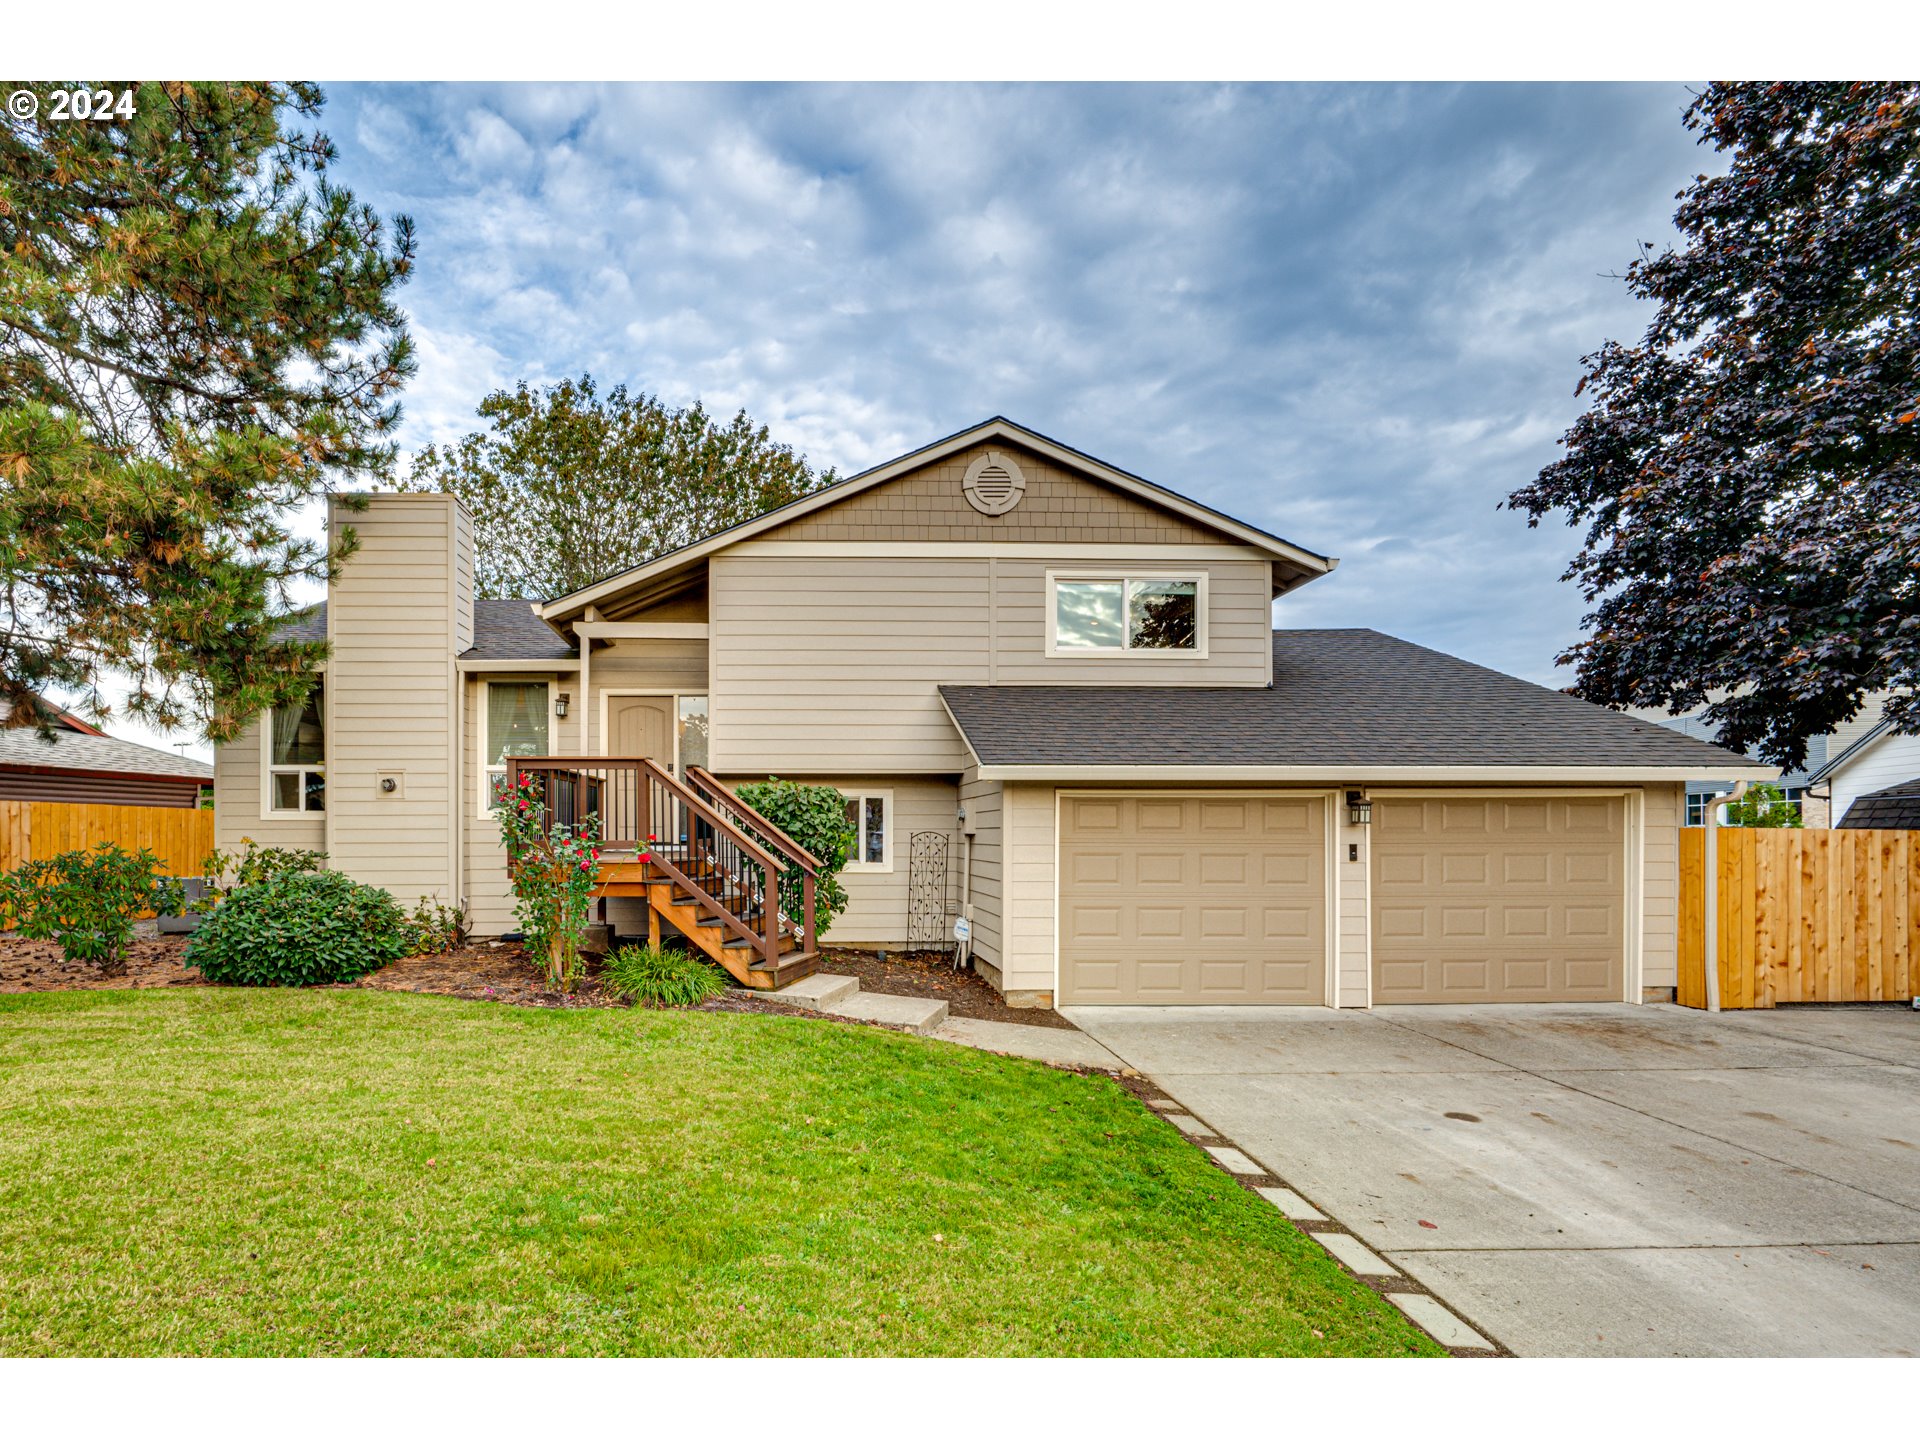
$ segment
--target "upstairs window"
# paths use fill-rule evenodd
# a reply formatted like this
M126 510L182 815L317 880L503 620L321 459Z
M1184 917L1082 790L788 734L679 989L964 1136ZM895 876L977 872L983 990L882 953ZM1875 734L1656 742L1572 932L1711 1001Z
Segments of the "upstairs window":
M268 805L276 813L319 812L325 810L325 738L323 681L317 680L302 701L272 710L267 723L268 757Z
M1207 590L1206 576L1154 576L1150 575L1048 576L1048 653L1055 656L1112 655L1205 656L1205 614Z
M506 775L508 758L549 755L549 685L545 682L490 682L486 685L485 750L483 757L483 785L489 808L497 804L496 783Z

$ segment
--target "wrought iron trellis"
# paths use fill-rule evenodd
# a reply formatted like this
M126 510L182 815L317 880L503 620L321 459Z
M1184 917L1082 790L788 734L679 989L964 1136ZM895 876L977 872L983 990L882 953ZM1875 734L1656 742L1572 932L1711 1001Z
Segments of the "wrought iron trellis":
M914 832L911 837L909 883L910 890L909 947L910 951L949 954L952 950L948 835L937 831Z

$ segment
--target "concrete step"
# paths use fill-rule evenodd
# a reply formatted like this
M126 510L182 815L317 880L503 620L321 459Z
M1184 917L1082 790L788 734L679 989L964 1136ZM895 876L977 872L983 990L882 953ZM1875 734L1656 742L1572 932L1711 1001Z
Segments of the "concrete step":
M947 1001L863 992L858 992L819 1008L829 1013L905 1027L915 1033L926 1036L947 1020L949 1009ZM774 998L792 992L791 987L786 991L778 992Z
M806 1009L821 1010L829 1009L860 992L860 981L855 977L819 972L775 990L748 992L760 999Z

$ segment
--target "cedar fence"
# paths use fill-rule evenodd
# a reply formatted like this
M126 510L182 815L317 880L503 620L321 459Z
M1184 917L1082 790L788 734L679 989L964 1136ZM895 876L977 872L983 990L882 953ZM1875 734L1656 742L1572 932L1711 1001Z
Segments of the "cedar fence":
M1920 831L1826 830L1770 830L1728 827L1717 830L1715 874L1707 875L1707 829L1681 830L1678 1003L1705 1008L1709 892L1714 900L1720 1007L1724 1009L1767 1008L1791 1003L1909 1001L1920 991Z
M185 877L201 875L204 860L213 849L213 810L164 807L0 800L0 872L9 872L28 862L72 850L90 850L105 841L130 851L146 848L159 857L162 874Z

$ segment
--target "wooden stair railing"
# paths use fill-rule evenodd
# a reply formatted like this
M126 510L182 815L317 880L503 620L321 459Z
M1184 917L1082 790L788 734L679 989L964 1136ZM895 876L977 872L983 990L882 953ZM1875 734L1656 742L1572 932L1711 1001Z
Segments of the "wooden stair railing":
M768 847L786 857L790 870L798 870L801 876L802 896L801 947L808 952L816 951L815 903L820 861L753 807L725 786L703 766L687 764L685 771L688 782L712 805L726 813L737 825L764 840Z
M591 816L599 819L603 867L620 869L619 851L632 851L634 864L645 856L642 881L650 908L671 923L745 985L773 989L816 968L811 915L815 864L804 870L807 921L799 930L781 916L781 882L798 855L813 860L785 835L709 778L697 789L647 757L514 757L510 763L522 778L539 778L538 793L552 821L578 826ZM631 893L639 886L623 880L600 893Z

